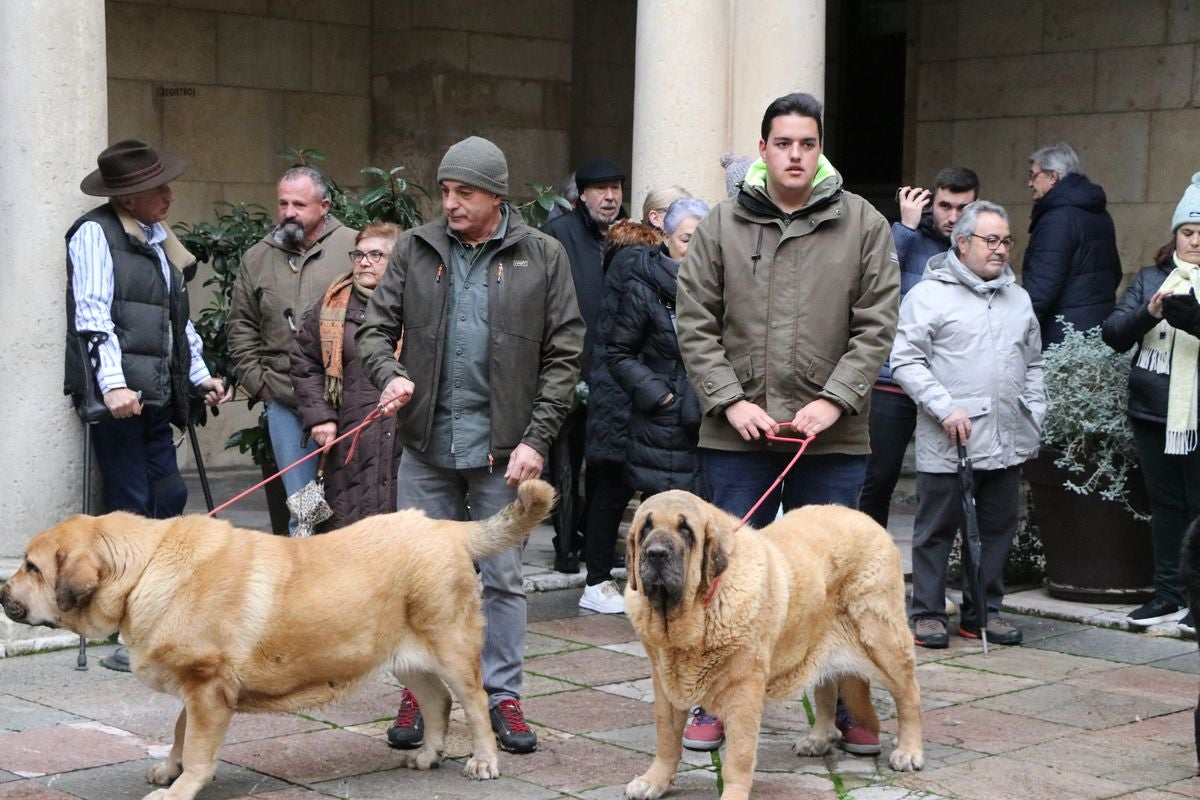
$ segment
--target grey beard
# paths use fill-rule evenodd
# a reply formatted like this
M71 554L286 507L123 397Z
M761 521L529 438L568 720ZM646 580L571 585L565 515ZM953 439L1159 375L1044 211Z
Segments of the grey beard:
M298 250L303 242L304 238L304 228L300 223L290 222L278 226L274 232L273 238L276 243L282 246Z

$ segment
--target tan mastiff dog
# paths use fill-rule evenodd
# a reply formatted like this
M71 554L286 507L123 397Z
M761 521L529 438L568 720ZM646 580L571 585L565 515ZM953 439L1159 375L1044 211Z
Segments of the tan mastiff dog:
M374 670L387 667L414 692L425 716L424 745L405 754L406 766L424 770L440 763L453 692L464 708L474 748L463 773L476 780L499 778L497 750L489 720L481 672L482 622L480 590L472 562L521 544L554 504L554 489L539 479L521 483L516 500L495 516L479 522L436 521L415 510L371 517L333 533L295 540L239 528L201 515L155 521L126 513L72 517L30 540L22 566L0 590L4 613L19 623L65 628L90 637L106 637L119 629L130 651L133 672L152 688L178 696L183 702L169 759L150 768L147 780L164 787L145 797L190 800L212 779L216 757L234 712L289 712L319 706L341 696Z
M792 749L799 755L824 755L839 736L834 721L838 691L858 722L875 733L880 725L870 702L868 676L881 678L897 704L899 741L888 762L898 772L923 768L920 705L911 632L907 628L903 576L899 553L886 531L863 513L839 506L812 506L792 511L762 531L742 526L738 519L687 492L672 491L650 497L638 509L626 544L629 581L625 594L627 614L651 658L658 750L649 771L627 784L626 795L634 800L655 800L668 790L676 773L688 708L699 705L723 720L726 734L723 800L742 800L750 795L764 698L786 698L814 683L815 725Z

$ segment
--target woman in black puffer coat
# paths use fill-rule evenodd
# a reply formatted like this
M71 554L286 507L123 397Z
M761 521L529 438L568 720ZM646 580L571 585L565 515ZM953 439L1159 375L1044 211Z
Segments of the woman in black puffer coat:
M701 413L699 402L688 380L678 349L675 324L675 305L678 267L697 223L709 212L705 202L685 197L672 203L663 221L668 240L664 247L643 250L633 266L627 290L607 337L608 365L614 378L632 401L626 440L625 476L630 487L647 495L671 489L682 489L702 494L697 444Z

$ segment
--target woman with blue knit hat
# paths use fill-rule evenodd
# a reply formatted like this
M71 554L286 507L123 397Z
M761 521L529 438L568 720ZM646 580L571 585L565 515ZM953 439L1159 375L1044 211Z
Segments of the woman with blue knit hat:
M1118 305L1103 324L1103 339L1120 353L1135 348L1129 380L1128 413L1152 507L1151 524L1154 555L1154 598L1128 615L1129 625L1139 628L1179 619L1183 632L1196 635L1180 576L1180 552L1182 539L1190 521L1200 515L1200 449L1198 445L1197 407L1200 396L1200 303L1196 302L1200 283L1200 171L1184 192L1171 221L1172 239L1157 252L1154 265L1143 268L1133 279Z

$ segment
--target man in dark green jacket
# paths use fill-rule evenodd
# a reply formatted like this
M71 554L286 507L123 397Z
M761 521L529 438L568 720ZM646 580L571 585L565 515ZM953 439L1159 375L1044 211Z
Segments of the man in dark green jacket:
M503 153L491 141L471 136L448 149L437 172L445 217L414 229L399 239L384 276L372 297L355 342L366 370L382 393L381 404L386 413L397 413L397 430L405 450L397 477L399 508L418 508L437 519L483 519L513 501L519 482L540 476L547 453L565 417L579 375L584 330L567 257L560 243L526 225L506 201L509 173ZM536 748L536 736L525 722L519 705L526 624L526 602L522 585L521 547L479 563L486 628L483 655L484 688L488 692L492 724L504 750L524 753ZM418 747L423 741L423 722L414 697L406 690L396 722L389 730L389 743L400 748ZM403 332L403 346L397 360L394 349Z

